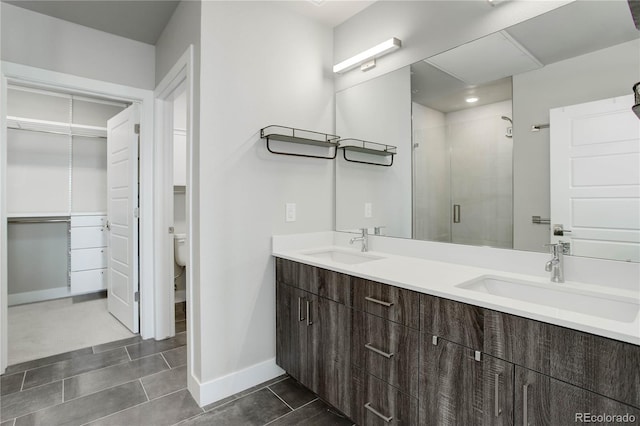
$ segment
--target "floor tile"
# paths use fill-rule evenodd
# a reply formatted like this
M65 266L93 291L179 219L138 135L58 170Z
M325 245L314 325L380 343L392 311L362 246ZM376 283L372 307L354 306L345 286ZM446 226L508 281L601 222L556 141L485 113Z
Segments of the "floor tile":
M289 378L269 386L271 390L294 410L312 401L318 397L312 392L293 379Z
M147 401L143 388L139 381L134 381L61 404L41 410L36 412L16 419L16 426L44 425L48 426L69 425L81 425L123 410Z
M268 389L264 388L234 401L214 409L202 415L181 424L181 426L210 425L233 426L256 426L263 425L291 411L291 410Z
M104 352L111 350L129 345L138 343L142 341L140 335L125 339L123 339L95 346L93 346L93 353L97 353Z
M181 421L192 417L203 411L193 399L186 389L128 409L97 421L89 424L92 426L103 426L142 425L165 426L173 425Z
M25 415L44 408L49 407L62 402L62 381L52 383L22 392L15 393L2 397L0 404L0 420L6 420Z
M72 377L64 380L64 397L65 401L86 395L124 383L160 372L169 369L160 355L154 355L125 363L120 364Z
M209 411L221 406L231 401L233 401L270 385L278 382L284 380L290 376L285 374L245 390L223 399L215 402L203 407L204 411Z
M331 409L328 405L319 399L314 401L268 424L268 426L295 426L304 424L306 426L349 426L354 424L350 420L335 413Z
M13 426L14 424L14 420L8 420L5 422L0 423L0 426Z
M129 358L124 348L120 348L114 350L97 354L90 354L63 361L50 365L27 371L23 388L26 389L73 376L97 369L129 361Z
M163 352L162 354L171 368L173 368L187 364L187 350L186 346L182 346L168 351Z
M178 333L186 331L186 321L177 321L175 324L175 332Z
M132 360L157 353L166 351L177 347L186 345L186 333L179 333L174 337L159 341L151 339L145 340L137 344L131 345L126 347Z
M24 377L25 372L21 372L12 374L0 376L0 396L4 396L12 393L20 391Z
M78 357L93 353L90 347L64 353L17 364L7 367L5 374L24 371L59 362L65 360L74 359Z
M142 384L147 393L149 399L154 399L169 394L187 387L187 372L186 365L180 367L165 371L142 378Z

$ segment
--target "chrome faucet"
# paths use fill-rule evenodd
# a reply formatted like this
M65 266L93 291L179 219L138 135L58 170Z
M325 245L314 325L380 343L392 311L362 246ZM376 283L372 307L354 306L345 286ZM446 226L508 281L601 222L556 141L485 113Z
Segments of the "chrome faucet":
M361 236L359 237L354 237L349 240L350 244L352 244L357 241L362 241L362 245L361 250L363 252L367 252L368 250L368 229L366 228L361 228Z
M551 272L551 282L564 283L564 254L569 254L570 246L568 242L557 241L559 243L551 244L544 245L550 247L550 251L553 257L545 265L545 269L547 272Z

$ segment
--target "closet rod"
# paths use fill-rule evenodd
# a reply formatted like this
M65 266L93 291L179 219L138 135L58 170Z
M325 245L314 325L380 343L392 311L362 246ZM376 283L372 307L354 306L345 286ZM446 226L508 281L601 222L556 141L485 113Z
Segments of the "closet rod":
M91 138L106 139L108 138L104 136L92 135L77 134L65 132L60 132L45 130L26 129L24 128L15 127L7 126L8 129L25 131L52 134L71 136Z
M42 217L14 217L12 218L8 218L8 223L69 223L71 219L62 217L48 217L50 218Z

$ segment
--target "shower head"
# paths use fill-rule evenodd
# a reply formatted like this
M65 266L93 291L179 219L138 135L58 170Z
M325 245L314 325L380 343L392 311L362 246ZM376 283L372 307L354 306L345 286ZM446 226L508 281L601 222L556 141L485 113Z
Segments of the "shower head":
M501 119L508 121L512 124L513 124L513 121L511 120L512 119L506 116L501 116Z

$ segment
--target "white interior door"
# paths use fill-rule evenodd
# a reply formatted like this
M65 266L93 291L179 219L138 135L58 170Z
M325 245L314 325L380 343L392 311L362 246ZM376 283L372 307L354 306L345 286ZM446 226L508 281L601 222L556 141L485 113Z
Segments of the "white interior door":
M550 110L551 225L551 242L571 241L571 253L575 255L640 262L640 121L632 111L633 96L630 95ZM561 236L553 235L553 224L560 224L571 232Z
M139 332L139 304L137 295L139 287L138 272L138 135L136 131L139 115L137 105L133 105L115 116L108 121L108 163L107 167L108 181L108 225L110 229L109 236L108 275L108 311L133 332Z

